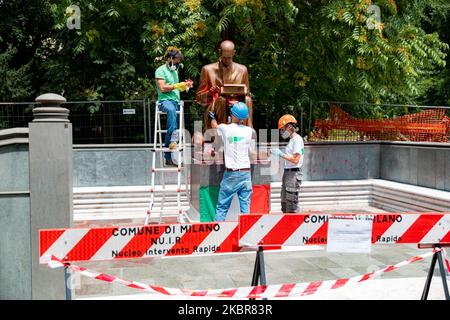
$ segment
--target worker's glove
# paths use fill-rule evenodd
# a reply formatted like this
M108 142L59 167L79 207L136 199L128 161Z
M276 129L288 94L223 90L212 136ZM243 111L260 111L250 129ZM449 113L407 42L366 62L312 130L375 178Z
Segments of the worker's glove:
M281 157L283 154L281 150L277 148L273 148L272 150L271 148L271 153L276 156L279 157Z
M174 89L177 89L181 91L182 92L187 90L188 88L186 82L181 82L173 84Z
M190 91L188 90L193 87L193 81L189 79L185 81L186 85L186 92Z
M216 116L214 112L213 111L209 111L208 114L209 119L212 121L212 120L216 120Z

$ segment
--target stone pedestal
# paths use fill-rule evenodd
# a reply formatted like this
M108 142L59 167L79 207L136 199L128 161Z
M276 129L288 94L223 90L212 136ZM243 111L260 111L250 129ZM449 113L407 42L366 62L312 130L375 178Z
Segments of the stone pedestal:
M213 221L215 212L215 208L219 187L225 170L225 166L222 160L212 161L196 160L194 159L191 165L191 179L190 183L191 189L191 194L189 215L192 219L202 221ZM251 171L253 190L250 209L251 213L268 213L270 210L270 177L269 172L270 164L270 160L260 160L252 162ZM236 197L233 201L227 216L227 220L237 220L239 212L239 204Z

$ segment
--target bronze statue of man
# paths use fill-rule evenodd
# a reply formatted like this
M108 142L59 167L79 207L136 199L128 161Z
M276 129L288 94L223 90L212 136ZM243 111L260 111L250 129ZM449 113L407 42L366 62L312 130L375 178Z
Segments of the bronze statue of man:
M248 72L246 66L233 61L233 57L235 53L235 47L232 41L226 40L221 43L219 51L220 56L218 62L213 63L203 66L200 77L198 89L196 95L196 102L205 107L204 117L205 129L211 129L211 121L208 117L208 112L211 111L215 113L218 124L227 123L227 99L222 95L224 86L231 85L240 85L245 88L245 103L249 109L249 117L245 124L252 127L252 101L250 92Z

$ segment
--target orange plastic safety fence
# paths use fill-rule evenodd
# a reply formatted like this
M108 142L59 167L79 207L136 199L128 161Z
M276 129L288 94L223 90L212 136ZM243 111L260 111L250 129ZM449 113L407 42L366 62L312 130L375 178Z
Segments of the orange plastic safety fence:
M417 113L400 116L389 119L356 119L336 105L332 105L329 119L315 121L315 129L312 133L310 141L358 141L377 140L435 142L448 142L450 133L450 118L446 116L444 109L429 109Z

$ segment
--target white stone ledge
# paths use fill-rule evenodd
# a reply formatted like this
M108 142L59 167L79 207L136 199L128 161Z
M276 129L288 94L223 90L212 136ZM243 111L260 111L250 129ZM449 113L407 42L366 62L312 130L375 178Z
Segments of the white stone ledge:
M400 211L425 211L450 212L450 192L379 179L368 179L366 180L322 181L303 181L300 204L302 209L310 210L327 208L328 209L354 208L356 210L364 206L370 206L379 208L381 213L383 210ZM136 218L145 217L147 206L150 199L149 186L116 186L112 187L96 187L74 188L74 214L75 220ZM273 182L271 186L271 212L279 211L280 205L280 198L281 182ZM166 185L166 207L169 211L177 209L176 194L177 185ZM162 186L156 186L155 205L158 208L161 201ZM189 203L186 197L182 193L181 204L183 209L189 208Z
M19 128L4 129L0 130L0 146L10 145L15 144L28 144L29 142L28 136L29 134L29 129L24 127L17 127Z

